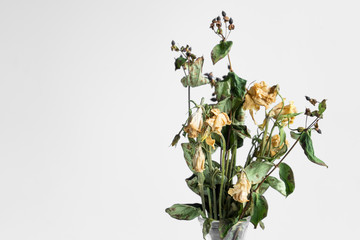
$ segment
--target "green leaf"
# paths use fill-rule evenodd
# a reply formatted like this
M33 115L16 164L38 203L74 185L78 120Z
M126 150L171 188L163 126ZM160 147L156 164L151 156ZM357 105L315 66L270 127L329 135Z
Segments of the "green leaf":
M211 227L211 222L212 224L213 219L208 218L204 221L203 226L203 227L202 231L204 240L206 240L206 236L209 232Z
M265 181L264 183L260 185L259 190L258 188L257 192L262 195L266 192L270 185Z
M326 109L326 99L325 99L321 101L318 106L319 112L318 110L319 114L319 115L323 114L323 113Z
M216 98L219 102L220 101L223 99L231 96L231 81L228 79L226 80L216 82L215 87Z
M198 179L196 175L194 173L192 176L186 179L185 180L189 188L195 193L199 195L200 195L198 184Z
M230 78L231 82L231 92L234 97L239 97L237 98L243 99L245 95L246 91L246 80L241 78L238 76L233 72L229 72L225 79L225 81L229 80Z
M301 133L297 133L293 131L291 131L290 134L291 137L296 140L300 137Z
M287 196L285 183L284 182L280 180L275 177L271 176L269 176L266 181L272 188L276 190L280 193L285 196Z
M227 234L229 230L236 222L238 220L235 218L228 218L226 219L221 219L219 222L219 227L220 237L221 239L225 238L225 237Z
M259 224L262 229L265 230L265 224L261 221L260 220Z
M184 87L191 86L191 87L195 87L203 85L209 83L209 80L202 75L202 70L204 59L203 57L199 57L192 63L190 64L189 62L186 66L188 67L189 71L189 75L181 79L181 83L182 83Z
M201 205L202 204L175 204L165 210L166 212L167 213L172 217L179 220L191 220L201 215L202 214Z
M243 170L245 170L247 177L252 183L252 184L256 184L261 182L268 172L273 166L273 164L269 162L263 162L259 160L257 160L252 162Z
M232 129L237 135L243 139L248 138L246 137L251 138L251 136L248 130L246 125L232 125Z
M183 66L187 60L187 59L181 56L177 58L176 57L175 64L175 70L177 70L181 68L181 66Z
M225 240L226 239L243 239L244 236L246 232L245 231L247 227L248 224L247 223L245 224L243 223L247 220L241 220L237 222L228 230Z
M189 168L193 173L195 173L195 169L194 171L192 160L195 153L195 146L193 144L187 143L182 143L181 146L183 150L184 154L184 157Z
M280 141L279 146L280 146L285 142L286 138L286 134L284 130L284 127L279 127L279 131Z
M316 164L328 167L324 162L315 156L312 142L311 135L311 130L307 130L309 131L303 131L300 137L300 143L303 149L305 154L310 161Z
M215 108L217 108L222 112L224 112L228 114L230 111L232 106L231 99L230 97L229 97L219 102L215 105Z
M267 216L268 208L268 204L264 196L259 194L260 193L253 192L252 195L253 207L251 215L251 224L252 222L255 228L256 228L259 222Z
M231 41L221 41L219 45L218 43L212 50L211 53L211 57L213 64L215 64L220 60L224 58L229 52L232 46L233 42Z
M279 166L279 171L280 179L283 180L284 184L285 184L286 194L285 196L289 196L294 190L295 188L295 184L294 175L292 170L289 165L288 165L285 163L281 163Z

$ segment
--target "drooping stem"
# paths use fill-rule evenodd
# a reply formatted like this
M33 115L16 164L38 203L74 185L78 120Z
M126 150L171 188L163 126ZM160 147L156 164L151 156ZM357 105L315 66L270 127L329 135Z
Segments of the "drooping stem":
M225 170L225 158L226 146L226 142L224 137L221 133L222 146L223 150L222 148L221 166L221 173L222 173L220 190L219 199L219 212L220 218L221 220L223 215L222 212L223 194L224 190L224 186Z

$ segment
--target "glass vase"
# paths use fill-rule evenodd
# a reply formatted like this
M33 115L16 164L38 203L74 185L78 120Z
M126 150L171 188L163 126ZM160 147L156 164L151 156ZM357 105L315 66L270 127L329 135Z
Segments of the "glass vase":
M211 223L211 227L209 232L206 236L206 240L244 240L248 225L249 225L250 220L250 216L246 218L246 221L240 221L235 224L228 232L226 236L222 239L220 238L219 225L219 221L215 221L215 220ZM205 220L201 217L198 217L202 229Z

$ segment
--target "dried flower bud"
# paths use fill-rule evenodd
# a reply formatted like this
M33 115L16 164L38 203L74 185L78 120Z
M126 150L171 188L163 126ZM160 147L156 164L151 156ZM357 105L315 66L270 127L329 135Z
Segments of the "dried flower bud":
M214 23L213 21L210 25L210 28L214 30Z
M217 100L215 97L210 99L210 100L214 102L218 101Z
M222 80L221 79L217 77L215 80L218 82Z
M212 72L208 73L203 74L210 80L214 79L213 78L213 76Z
M175 41L173 39L171 42L172 47L173 46L175 45Z
M322 133L321 129L317 128L314 129L320 134L322 134Z
M217 21L215 17L212 21L212 23L215 23Z
M176 134L178 135L175 135L174 139L172 141L171 146L176 146L178 142L180 139L180 134Z
M234 30L235 29L235 25L234 24L230 24L228 27L229 30Z
M222 16L225 17L226 16L226 12L224 11L222 11Z
M308 108L306 108L305 113L306 116L311 116L312 114L311 115L311 110Z
M227 16L223 16L225 17L223 18L225 22L227 22L231 19Z
M311 98L307 96L305 96L306 100L310 102L311 104L315 106L316 102L317 103L319 102L315 99Z
M191 52L192 50L191 46L190 48L189 46L188 51Z
M215 96L216 94L216 92L214 92L213 91L212 96Z
M231 24L233 24L233 19L231 17L229 20L230 25Z
M221 17L219 15L216 20L219 21L221 21Z

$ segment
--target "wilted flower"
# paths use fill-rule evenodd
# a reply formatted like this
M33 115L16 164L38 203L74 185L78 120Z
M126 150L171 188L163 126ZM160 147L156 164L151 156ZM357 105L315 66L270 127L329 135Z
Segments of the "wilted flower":
M283 142L281 145L280 147L280 142L281 140L279 135L275 135L271 138L270 155L272 157L274 156L283 148L284 144ZM285 144L288 146L289 145L287 140L285 140Z
M269 106L269 105L275 102L276 101L277 91L277 87L276 85L271 87L271 88L267 87L266 83L262 81L263 82L257 83L256 83L250 88L245 96L245 101L243 105L243 109L245 110L249 110L250 114L254 121L253 110L258 111L260 108L260 106L264 106L267 110Z
M244 203L249 201L247 198L247 197L250 192L251 184L246 175L244 171L242 171L239 178L238 177L238 181L234 186L234 188L230 188L228 191L228 194L232 196L234 200L235 200L241 203Z
M195 113L191 115L191 116L189 119L188 124L184 129L185 132L189 134L187 135L191 138L196 138L201 131L203 124L203 111L201 107L199 107Z
M231 123L231 121L226 113L222 112L221 113L219 109L212 109L211 112L212 112L214 116L206 120L206 123L211 127L212 131L217 133L220 134L221 134L222 127L226 125L230 125Z
M196 149L193 159L193 167L196 172L203 172L203 171L205 167L205 155L200 144L199 144L197 148Z
M283 103L282 102L275 106L272 110L269 115L275 119L276 119L279 114L281 115L285 115L295 113L297 113L297 110L293 103L293 101L290 101L290 104L285 106L284 106L283 110L282 108L283 105ZM294 122L295 116L293 116L289 118L289 123L291 124ZM287 125L288 121L288 118L284 118L282 121L284 125Z

